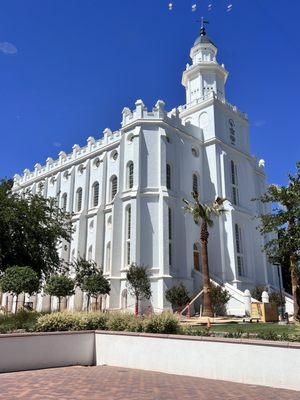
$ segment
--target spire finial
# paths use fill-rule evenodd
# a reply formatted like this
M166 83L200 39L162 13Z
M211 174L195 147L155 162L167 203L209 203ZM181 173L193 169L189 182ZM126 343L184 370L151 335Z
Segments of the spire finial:
M206 34L205 24L209 24L209 21L205 20L203 16L201 18L201 25L200 34L201 36L205 36Z

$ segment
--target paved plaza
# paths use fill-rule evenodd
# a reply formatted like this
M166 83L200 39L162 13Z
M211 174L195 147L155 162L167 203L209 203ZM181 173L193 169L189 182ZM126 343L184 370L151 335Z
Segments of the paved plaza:
M11 400L23 399L34 400L45 400L49 399L62 400L84 400L100 400L104 399L123 400L127 399L138 400L182 400L186 399L193 400L232 400L236 399L243 400L273 400L277 399L284 400L299 400L300 392L251 385L247 385L228 382L165 374L155 372L104 366L96 367L88 367L76 366L70 367L0 374L0 399Z

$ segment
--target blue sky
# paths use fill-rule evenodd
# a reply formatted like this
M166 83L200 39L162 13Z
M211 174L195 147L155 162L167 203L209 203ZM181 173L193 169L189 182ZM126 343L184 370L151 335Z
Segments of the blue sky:
M133 107L136 99L141 98L150 109L158 99L164 99L167 110L184 103L185 96L181 81L181 75L189 58L189 50L199 31L198 19L203 15L211 21L207 31L219 49L219 61L224 63L230 73L227 85L227 100L249 114L251 125L251 153L265 159L269 182L285 183L287 171L294 171L296 161L300 159L300 101L300 39L299 26L300 0L173 0L173 11L168 10L168 1L160 0L0 0L0 177L21 173L25 167L31 169L37 161L43 164L48 156L55 158L60 150L70 152L73 144L85 145L87 136L101 137L104 128L118 129L121 119L121 112L124 106ZM191 4L197 4L197 12L191 12ZM233 9L227 13L227 8L231 3ZM208 4L212 4L212 10L208 12Z

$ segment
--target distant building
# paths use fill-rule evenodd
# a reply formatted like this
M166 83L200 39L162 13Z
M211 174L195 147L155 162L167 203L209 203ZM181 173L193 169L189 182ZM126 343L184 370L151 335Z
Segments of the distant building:
M243 314L242 291L259 284L278 286L277 271L269 265L261 249L264 239L256 229L257 221L253 218L267 206L252 200L265 192L264 162L250 155L249 140L249 124L247 116L226 101L225 88L228 71L216 61L217 49L203 27L190 52L192 63L187 65L182 78L182 83L186 91L186 104L167 112L163 101L158 101L153 109L148 111L141 99L136 101L134 111L124 107L121 127L116 133L106 128L102 139L88 138L86 146L82 148L74 144L72 154L60 152L57 160L47 159L45 167L37 163L33 172L25 170L23 176L15 175L14 190L21 191L28 189L33 192L56 198L62 208L74 213L75 232L71 243L62 245L59 250L62 258L69 261L75 260L78 255L96 261L103 269L111 284L111 294L102 300L102 306L111 309L131 308L134 302L126 292L126 271L132 262L148 266L151 278L152 296L150 303L142 303L142 310L151 307L154 311L159 312L169 307L164 295L166 289L179 282L184 283L192 294L197 294L201 287L201 264L199 234L199 227L190 215L184 215L182 197L191 199L191 191L198 191L202 202L211 202L217 196L226 197L229 201L226 207L229 211L216 221L210 233L209 250L209 263L212 279L220 283L225 283L233 298L229 305L229 313ZM78 290L76 295L69 299L67 305L68 309L81 309L85 307L84 296ZM37 310L49 308L49 297L38 295Z

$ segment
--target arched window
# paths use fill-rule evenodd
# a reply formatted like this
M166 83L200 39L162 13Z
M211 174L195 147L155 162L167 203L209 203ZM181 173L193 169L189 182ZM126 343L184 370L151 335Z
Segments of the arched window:
M126 209L125 221L126 233L125 232L126 242L125 246L126 250L126 258L125 256L126 265L130 265L131 259L131 206L128 206Z
M94 182L92 189L92 198L93 204L92 202L93 207L94 207L98 206L99 200L99 184L98 182Z
M170 164L166 164L166 185L167 189L171 189L171 168Z
M111 257L111 242L108 242L106 248L106 257L105 268L105 272L109 272L110 271Z
M66 211L67 209L67 193L64 193L62 196L61 203L61 207L63 211Z
M168 209L168 244L169 266L173 265L172 264L172 241L173 237L172 220L172 211L170 207Z
M231 159L230 166L231 181L232 191L232 202L235 206L236 205L239 203L238 188L237 169L237 167L234 161L232 160Z
M194 243L193 247L193 251L194 267L195 270L200 271L200 244L198 243Z
M194 173L192 177L192 182L193 192L197 194L198 194L198 178L196 174Z
M114 176L116 175L112 176L111 181L111 201L113 200L117 192L118 186L118 180L116 176Z
M131 189L133 187L134 177L134 165L132 161L130 161L127 165L127 189Z
M92 250L92 246L93 245L89 246L88 253L88 261L91 261L93 257L92 256L93 248Z
M82 188L78 188L77 190L76 197L76 211L79 212L81 211L82 207Z

